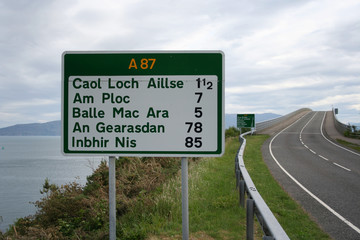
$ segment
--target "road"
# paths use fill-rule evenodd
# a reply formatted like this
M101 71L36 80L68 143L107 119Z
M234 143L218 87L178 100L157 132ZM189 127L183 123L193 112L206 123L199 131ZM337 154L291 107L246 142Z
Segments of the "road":
M335 239L360 239L360 154L355 152L351 152L333 144L327 139L322 132L322 128L325 112L309 112L297 121L270 139L263 146L263 153L264 159L275 178L292 197L301 204L306 211L315 219L321 227Z

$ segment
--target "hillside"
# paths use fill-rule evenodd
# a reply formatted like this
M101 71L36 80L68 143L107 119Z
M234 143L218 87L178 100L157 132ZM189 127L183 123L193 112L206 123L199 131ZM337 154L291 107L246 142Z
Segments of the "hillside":
M41 123L19 124L3 128L0 128L0 136L60 136L61 132L61 122L59 119L58 121L54 121L43 123Z

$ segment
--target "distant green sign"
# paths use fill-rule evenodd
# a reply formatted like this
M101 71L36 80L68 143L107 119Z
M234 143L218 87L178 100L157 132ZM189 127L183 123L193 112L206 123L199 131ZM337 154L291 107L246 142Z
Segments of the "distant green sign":
M240 128L254 128L255 126L255 114L237 114L237 127Z

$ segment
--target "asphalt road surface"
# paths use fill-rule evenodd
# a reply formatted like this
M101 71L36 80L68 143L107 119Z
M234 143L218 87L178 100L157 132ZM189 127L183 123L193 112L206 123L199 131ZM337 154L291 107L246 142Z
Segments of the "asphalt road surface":
M340 147L332 143L326 138L322 132L322 128L325 112L309 112L297 121L268 140L263 146L263 153L264 159L274 176L283 187L294 199L300 203L303 207L332 238L341 240L360 239L360 154Z

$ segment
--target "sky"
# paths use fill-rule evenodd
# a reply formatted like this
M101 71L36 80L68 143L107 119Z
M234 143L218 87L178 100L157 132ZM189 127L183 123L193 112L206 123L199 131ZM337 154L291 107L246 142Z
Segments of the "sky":
M222 50L225 55L225 113L274 113L283 115L304 107L317 111L329 111L334 107L339 109L339 119L344 123L360 121L360 1L356 0L303 0L299 1L281 0L186 0L182 1L160 0L51 0L0 0L0 127L23 123L44 122L61 119L61 56L64 51L186 50Z

